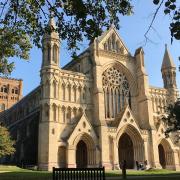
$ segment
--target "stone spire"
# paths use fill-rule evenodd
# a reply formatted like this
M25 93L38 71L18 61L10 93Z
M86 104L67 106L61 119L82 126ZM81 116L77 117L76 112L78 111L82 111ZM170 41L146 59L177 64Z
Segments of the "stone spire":
M165 51L163 60L161 68L161 70L169 68L176 68L176 67L171 56L167 47L167 44L165 44Z
M165 51L164 55L161 69L163 81L164 81L164 88L168 89L175 88L176 88L176 67L174 63L172 58L171 57L167 47L167 45L165 45Z

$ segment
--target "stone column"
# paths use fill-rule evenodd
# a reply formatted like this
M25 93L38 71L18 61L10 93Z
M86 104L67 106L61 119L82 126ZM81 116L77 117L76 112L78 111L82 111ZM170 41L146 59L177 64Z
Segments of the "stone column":
M119 157L118 144L117 140L114 139L114 169L119 169L120 168L119 165Z
M148 142L148 137L145 137L144 140L144 158L146 162L147 160L147 166L146 167L147 169L151 167L150 165L151 163L151 159L150 155L152 154L149 153Z
M159 162L159 156L158 145L156 141L157 138L155 130L150 130L152 131L151 136L151 141L149 141L149 148L150 152L149 152L151 155L151 167L155 167L160 169L162 168Z
M175 165L174 170L179 171L180 171L180 163L178 154L178 150L173 150L174 160L174 167Z

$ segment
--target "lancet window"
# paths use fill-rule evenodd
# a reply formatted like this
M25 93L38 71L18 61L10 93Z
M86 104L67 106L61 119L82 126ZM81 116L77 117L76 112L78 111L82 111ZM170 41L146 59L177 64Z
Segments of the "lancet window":
M115 118L117 114L118 114L122 111L126 104L129 104L130 108L131 106L131 95L128 81L125 75L118 69L114 67L112 67L103 72L102 78L103 77L102 81L103 85L104 96L105 114L105 118L108 119Z
M115 34L112 34L104 44L104 50L109 51L111 51L124 54L124 50L123 46L120 46L120 42L119 39L117 39Z
M51 47L48 43L47 48L47 58L48 62L50 62L51 56Z
M53 47L53 60L56 64L57 63L58 55L58 46L55 44Z

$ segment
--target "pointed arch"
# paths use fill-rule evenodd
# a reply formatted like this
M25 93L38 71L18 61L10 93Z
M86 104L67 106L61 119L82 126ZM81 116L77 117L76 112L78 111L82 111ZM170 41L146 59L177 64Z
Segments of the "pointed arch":
M136 162L134 161L144 162L145 158L144 149L144 143L143 138L142 138L140 133L139 132L133 125L129 124L128 124L126 125L125 125L121 128L117 134L116 138L117 140L117 145L120 150L121 146L120 148L120 142L119 142L121 137L123 134L127 134L128 135L130 140L128 140L129 142L132 141L132 143L131 148L133 144L133 156L131 153L131 157L135 158L133 160L134 164ZM122 146L122 143L121 144ZM119 155L120 157L120 154Z
M76 90L77 92L76 87L77 86L73 85L72 90L72 96L73 100L71 101L76 102L77 98L77 94Z
M57 108L56 104L53 104L52 106L52 110L53 114L52 112L53 116L53 121L55 121L56 123L57 119Z
M56 64L58 61L58 47L55 43L53 46L53 60Z
M65 85L66 84L62 83L62 100L65 101L66 99L66 90Z
M96 165L96 148L95 143L93 139L89 134L85 133L82 133L80 134L74 139L73 146L75 146L76 150L76 167L78 163L80 163L81 165L82 161L80 162L77 162L78 158L77 156L79 155L80 157L80 154L77 154L78 146L79 142L82 142L83 140L83 145L84 143L87 149L86 156L87 154L87 167L91 167L92 165ZM81 151L79 152L82 152L82 148ZM80 159L78 160L83 160L81 159Z
M44 115L45 119L42 120L48 121L49 119L49 109L50 109L48 104L46 104L48 103L44 104Z
M175 164L174 153L169 142L168 143L167 139L163 138L163 140L162 138L158 145L159 159L160 164L164 170L165 168L168 169L172 169L173 166L174 168Z
M71 87L70 82L67 86L67 99L70 103L72 97L71 96Z
M61 109L62 115L62 121L63 119L62 123L65 123L66 121L66 107L64 106L63 105Z
M113 32L112 37L112 50L115 51L116 51L116 36Z
M51 62L51 45L49 44L47 44L47 61L48 63Z
M55 80L54 79L52 86L52 88L53 98L57 98L57 84Z
M47 79L44 85L44 96L46 99L49 95L50 88L49 83L49 81Z
M68 123L71 123L71 108L70 105L67 109L67 111L66 118Z

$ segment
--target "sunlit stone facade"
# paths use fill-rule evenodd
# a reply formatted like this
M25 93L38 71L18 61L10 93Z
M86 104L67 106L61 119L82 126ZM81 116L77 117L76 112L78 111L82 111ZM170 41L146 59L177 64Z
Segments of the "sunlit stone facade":
M95 167L104 166L108 169L118 169L123 160L127 160L127 168L131 169L136 168L136 161L143 163L147 161L147 168L151 167L173 169L175 170L180 169L180 152L178 144L175 144L173 137L165 138L164 133L166 126L160 119L160 115L165 113L164 107L171 103L175 102L178 96L176 81L175 67L166 47L161 71L164 82L164 88L157 88L149 85L148 78L144 65L144 53L142 48L138 48L132 56L118 34L115 28L112 27L100 37L96 38L92 44L82 53L78 57L78 59L70 61L65 67L59 68L60 41L57 33L45 34L42 41L42 65L40 73L41 79L40 86L24 98L12 108L5 112L9 115L1 114L1 118L5 124L7 124L11 131L18 136L19 151L16 155L16 162L33 163L37 163L40 170L52 170L52 166L61 167ZM25 144L27 135L30 143L33 139L34 147L29 146ZM22 111L18 117L11 121L13 112L18 112ZM52 19L49 24L52 28L54 24ZM29 149L35 149L32 154ZM25 140L21 141L22 136ZM24 134L21 132L24 128Z

